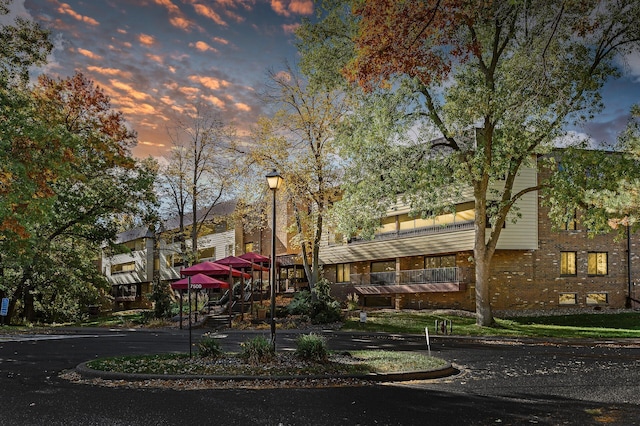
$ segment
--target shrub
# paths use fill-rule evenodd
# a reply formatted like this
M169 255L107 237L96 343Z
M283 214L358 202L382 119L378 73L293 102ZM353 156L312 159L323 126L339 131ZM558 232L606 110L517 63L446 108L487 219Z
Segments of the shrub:
M223 354L223 351L218 340L212 337L205 334L203 335L198 344L198 352L201 357L206 357L217 358Z
M275 355L274 347L268 339L263 336L258 336L245 342L241 343L241 351L239 355L242 359L251 364L258 364L258 363L270 361Z
M304 334L299 336L296 341L297 345L295 353L300 359L322 362L327 360L328 354L328 350L326 344L326 339L323 337L312 333L310 334Z
M294 296L292 300L287 307L288 314L293 315L310 315L312 310L312 305L311 294L308 290L304 290L294 294Z

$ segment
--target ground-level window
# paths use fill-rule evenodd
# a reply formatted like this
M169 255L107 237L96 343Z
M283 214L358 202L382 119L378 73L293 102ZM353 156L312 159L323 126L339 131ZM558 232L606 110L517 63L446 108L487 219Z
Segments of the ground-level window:
M608 252L589 252L588 255L588 275L608 275Z
M592 293L587 293L586 298L586 303L589 305L596 305L607 304L608 302L608 293L601 292L595 293L596 292Z
M124 284L120 285L112 286L112 294L116 301L135 301L138 295L140 294L139 289L139 284Z
M350 264L346 263L347 264L337 264L336 267L337 271L336 272L336 282L340 283L349 282L350 282Z
M252 242L247 242L245 243L244 244L244 253L250 253L254 251L254 243Z
M456 255L445 255L443 256L431 256L425 257L424 269L429 269L451 267L456 267Z
M575 293L563 293L559 295L559 305L576 305L577 303L577 294Z
M560 275L565 276L576 276L576 252L560 252Z

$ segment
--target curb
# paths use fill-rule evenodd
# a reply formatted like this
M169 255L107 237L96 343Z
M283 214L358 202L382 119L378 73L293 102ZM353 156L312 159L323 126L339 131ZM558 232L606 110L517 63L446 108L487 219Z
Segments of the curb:
M109 371L96 370L88 367L87 361L76 366L75 371L83 377L92 378L99 378L107 380L123 380L134 381L157 380L202 380L225 381L252 381L273 380L277 381L294 380L302 380L306 379L310 380L329 379L357 379L375 382L389 382L436 379L455 375L461 372L450 364L446 364L443 368L423 371L393 372L391 373L377 373L345 375L292 375L282 376L216 375L174 375L125 373Z

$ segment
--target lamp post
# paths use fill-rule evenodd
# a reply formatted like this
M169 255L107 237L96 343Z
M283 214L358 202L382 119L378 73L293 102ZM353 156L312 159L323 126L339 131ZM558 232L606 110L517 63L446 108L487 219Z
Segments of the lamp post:
M276 334L275 315L275 304L276 268L276 198L276 192L281 185L283 180L280 174L275 169L266 175L267 182L269 187L273 193L272 216L271 258L270 279L270 291L271 305L270 309L271 321L271 344L274 351L275 351Z

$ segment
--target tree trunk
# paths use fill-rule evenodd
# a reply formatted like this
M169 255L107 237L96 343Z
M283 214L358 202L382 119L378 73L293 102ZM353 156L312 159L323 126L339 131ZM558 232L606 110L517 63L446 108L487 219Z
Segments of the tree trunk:
M476 324L480 326L491 326L494 322L491 305L490 286L490 260L487 259L485 250L481 249L482 250L474 250L475 266L475 277L476 281L475 286L476 308Z
M493 251L488 247L486 242L487 222L487 208L486 195L487 179L475 187L475 218L474 229L475 233L474 250L475 280L476 316L476 324L479 326L489 326L493 325L494 321L492 314L490 291L490 268Z

